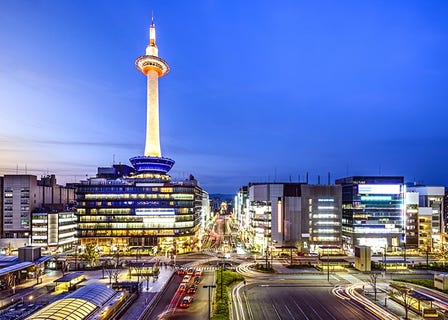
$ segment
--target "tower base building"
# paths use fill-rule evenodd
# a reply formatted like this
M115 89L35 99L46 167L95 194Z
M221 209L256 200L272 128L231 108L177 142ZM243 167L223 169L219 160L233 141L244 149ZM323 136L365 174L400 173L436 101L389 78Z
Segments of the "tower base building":
M107 168L101 168L96 177L84 181L77 185L77 193L78 236L81 247L91 243L95 244L102 253L112 253L117 251L129 254L156 254L171 255L194 251L199 245L198 233L200 226L201 217L206 214L208 206L208 195L199 185L192 175L186 181L174 182L163 180L155 181L154 177L145 178L129 168L133 174L129 176L122 176L112 179L106 177L101 174Z

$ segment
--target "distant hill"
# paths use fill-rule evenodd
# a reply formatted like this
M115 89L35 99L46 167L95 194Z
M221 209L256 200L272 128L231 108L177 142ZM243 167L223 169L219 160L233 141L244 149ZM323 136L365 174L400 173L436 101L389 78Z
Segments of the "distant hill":
M209 194L209 198L212 199L229 199L233 200L233 199L235 196L235 194L222 194L216 193L218 194Z

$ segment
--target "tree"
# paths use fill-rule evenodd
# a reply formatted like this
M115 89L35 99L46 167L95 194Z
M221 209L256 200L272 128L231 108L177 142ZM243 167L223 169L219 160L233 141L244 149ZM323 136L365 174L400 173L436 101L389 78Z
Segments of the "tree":
M14 295L15 293L16 279L16 275L13 273L7 273L5 276L5 280L7 288L8 288L11 295Z
M371 273L368 280L369 284L373 287L374 293L374 299L376 302L377 298L377 278L379 277L380 273Z
M83 255L84 260L89 264L91 268L94 267L95 263L99 260L100 255L95 244L93 243L87 243L86 246L85 252Z
M400 303L404 306L405 310L405 319L408 319L408 312L412 302L414 298L413 299L412 292L413 292L411 288L409 288L404 285L396 284L392 283L391 286L394 290L391 291L391 296L394 297L394 296L398 298Z
M309 253L309 248L307 242L302 240L298 240L296 243L296 247L298 252L305 254Z
M112 283L112 279L114 279L115 283L118 283L119 273L120 275L120 270L118 269L112 268L107 268L106 271L109 277L109 283L110 285Z
M448 260L448 248L444 243L440 243L440 244L437 248L434 253L436 258L438 261L442 262L443 266L445 266L445 264Z

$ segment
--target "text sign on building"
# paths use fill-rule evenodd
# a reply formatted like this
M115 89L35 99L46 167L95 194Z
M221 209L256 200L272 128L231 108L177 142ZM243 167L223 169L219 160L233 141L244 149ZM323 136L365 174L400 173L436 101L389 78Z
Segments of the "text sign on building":
M401 192L401 185L397 184L391 185L371 184L364 184L362 185L358 185L358 194L400 194Z

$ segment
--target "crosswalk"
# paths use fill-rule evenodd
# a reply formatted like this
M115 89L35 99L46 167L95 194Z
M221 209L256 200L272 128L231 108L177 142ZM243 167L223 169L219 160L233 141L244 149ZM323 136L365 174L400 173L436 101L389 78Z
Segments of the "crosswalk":
M194 268L196 272L197 271L201 271L204 272L209 271L213 271L220 270L220 268L219 266L207 265L189 265L187 266L185 265L181 267L185 268L183 269L188 268Z

